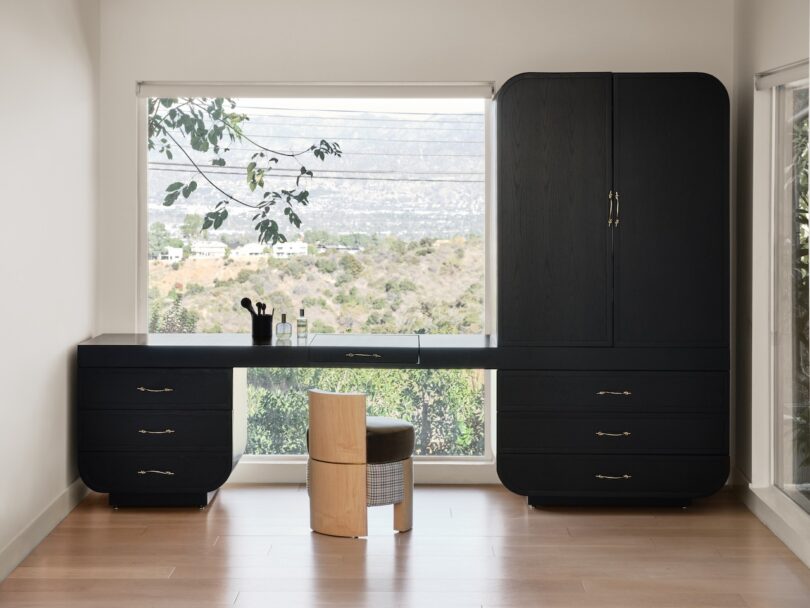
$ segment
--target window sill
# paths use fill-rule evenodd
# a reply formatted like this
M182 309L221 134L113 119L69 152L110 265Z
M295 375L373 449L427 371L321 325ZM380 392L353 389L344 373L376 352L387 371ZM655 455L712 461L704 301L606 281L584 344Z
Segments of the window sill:
M745 505L792 551L810 568L810 515L806 512L780 490L772 486L761 488L748 486L741 489L741 498Z
M416 458L414 462L414 481L418 484L497 484L501 483L497 475L494 459L483 457L471 457L466 459L427 459ZM252 483L261 484L284 483L306 483L306 459L301 456L244 456L229 478L229 483Z

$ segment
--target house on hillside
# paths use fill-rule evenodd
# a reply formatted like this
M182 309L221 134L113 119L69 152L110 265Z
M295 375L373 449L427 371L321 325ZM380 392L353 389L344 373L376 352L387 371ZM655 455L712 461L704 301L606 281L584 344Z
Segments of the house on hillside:
M303 256L308 254L308 244L302 241L297 241L295 242L287 242L274 244L272 248L274 257L284 259L292 257Z
M344 245L342 244L326 244L318 243L317 248L317 252L321 254L329 252L337 252L348 253L353 255L363 251L362 247Z
M191 257L196 259L207 258L224 258L227 248L225 244L219 241L194 241L191 246Z
M248 258L267 255L267 246L257 242L252 242L244 245L233 250L232 256L236 258Z
M159 258L161 261L165 261L173 263L181 261L183 257L183 247L172 247L170 246L166 248L166 252L162 252Z

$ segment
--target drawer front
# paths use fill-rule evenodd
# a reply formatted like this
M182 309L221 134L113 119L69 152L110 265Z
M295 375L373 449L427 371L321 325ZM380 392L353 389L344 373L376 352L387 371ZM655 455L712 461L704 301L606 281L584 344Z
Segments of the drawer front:
M86 410L79 413L79 449L105 451L134 450L154 451L189 450L205 450L232 451L232 411L171 412L112 410Z
M93 490L99 492L143 493L166 492L205 492L212 491L224 484L231 472L233 464L232 454L228 452L95 452L80 451L79 456L79 471L84 482Z
M181 406L192 406L196 409L232 409L232 369L181 369L163 368L159 369L139 368L79 368L79 404L82 409L94 409L120 408L124 409L157 408L163 409Z
M505 454L499 456L497 464L498 473L505 486L516 493L529 496L636 497L697 497L710 495L723 486L729 474L729 461L727 456L588 455L534 454L527 455Z
M728 454L728 420L725 415L713 414L670 415L658 414L654 416L622 413L605 414L539 412L501 412L497 424L498 453L603 453L607 454L634 453L675 453Z
M724 372L576 372L498 371L498 411L512 411L565 408L571 410L626 412L653 411L703 412L711 410L724 413L728 407L728 375Z

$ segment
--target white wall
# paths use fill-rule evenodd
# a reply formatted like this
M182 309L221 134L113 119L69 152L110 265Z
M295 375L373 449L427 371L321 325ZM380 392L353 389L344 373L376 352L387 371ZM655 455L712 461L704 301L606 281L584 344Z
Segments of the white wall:
M736 463L739 471L749 482L756 477L759 484L769 474L768 446L762 446L763 428L767 439L770 422L768 404L770 398L769 377L769 261L770 257L769 166L768 142L770 135L768 92L758 92L755 105L754 74L808 57L808 0L738 0L735 15L734 95L736 119L736 181L738 270L737 296ZM752 461L752 450L756 452L756 471ZM758 444L752 446L752 436Z
M135 331L137 319L137 109L134 87L139 80L160 81L495 81L497 86L512 75L525 71L703 71L716 75L732 90L733 0L674 0L412 0L405 2L374 0L287 2L260 0L230 0L226 5L220 0L145 0L132 2L108 0L101 6L101 168L99 332Z
M97 187L96 87L98 3L79 0L0 1L0 115L3 119L0 153L2 205L0 213L0 319L4 319L0 355L0 463L0 581L48 529L47 517L58 520L71 506L71 487L77 476L73 429L74 407L75 345L94 332Z

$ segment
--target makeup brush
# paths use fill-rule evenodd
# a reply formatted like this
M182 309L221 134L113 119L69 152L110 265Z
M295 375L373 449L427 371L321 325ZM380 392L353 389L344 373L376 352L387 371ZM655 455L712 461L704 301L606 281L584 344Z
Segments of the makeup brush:
M257 302L257 304L256 305L260 316L264 316L266 308L265 304L261 302Z
M254 310L252 302L249 298L246 297L241 300L241 306L249 311L254 318L258 316L255 310Z

